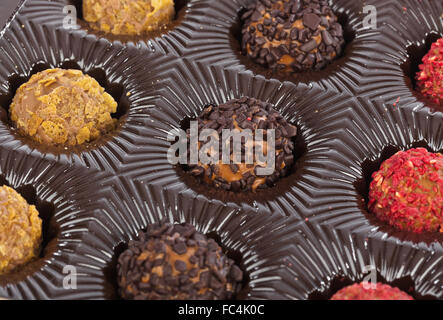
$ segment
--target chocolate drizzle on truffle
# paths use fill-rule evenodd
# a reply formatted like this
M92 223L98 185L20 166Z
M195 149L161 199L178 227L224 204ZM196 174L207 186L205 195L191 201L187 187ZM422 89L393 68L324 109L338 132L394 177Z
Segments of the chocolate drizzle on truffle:
M254 149L260 148L263 153L275 152L275 164L272 175L261 175L258 169L269 165L259 161L255 155L252 165L247 163L245 153L248 148L247 141L241 140L242 163L233 163L228 164L222 161L212 164L205 164L189 165L189 173L201 179L205 183L229 191L237 192L242 191L246 192L273 187L280 178L287 176L294 163L294 144L293 139L297 134L297 128L287 122L281 114L273 108L273 105L253 98L245 97L239 99L235 99L218 106L211 105L205 108L198 119L198 130L211 129L216 130L221 138L224 129L243 131L249 129L255 139L253 145ZM275 150L270 150L267 140L266 130L274 130L275 136ZM263 130L263 140L258 139L257 130ZM219 155L223 154L223 143L219 143ZM188 130L188 144L191 142L190 130ZM234 160L232 144L230 160ZM190 153L191 145L187 151Z
M279 71L292 72L298 72L308 70L320 70L341 54L345 43L342 26L337 21L337 17L329 6L327 0L259 0L247 7L246 12L241 16L242 28L242 52L257 63L265 67Z
M222 249L215 241L196 231L192 225L186 224L177 225L167 224L149 225L146 233L140 233L138 240L130 242L127 250L120 255L117 268L118 272L118 281L121 297L125 299L150 300L154 299L169 300L200 300L232 299L240 291L243 278L243 273L235 263L225 255Z

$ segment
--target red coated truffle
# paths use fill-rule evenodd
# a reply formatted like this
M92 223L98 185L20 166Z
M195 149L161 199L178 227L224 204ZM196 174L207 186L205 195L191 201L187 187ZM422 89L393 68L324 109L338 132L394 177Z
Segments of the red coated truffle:
M344 288L337 292L330 300L414 300L412 297L399 289L382 283L372 284L368 282L363 282L361 283L352 285Z
M389 224L400 230L418 233L427 232L443 232L443 155L439 153L432 153L422 148L399 152L382 164L381 169L373 174L373 180L370 185L369 202L369 208L380 220Z
M416 78L418 88L423 95L430 98L434 102L438 104L443 104L443 38L440 38L437 42L433 43L432 47L428 54L423 58L423 64L419 65L420 70L417 74Z

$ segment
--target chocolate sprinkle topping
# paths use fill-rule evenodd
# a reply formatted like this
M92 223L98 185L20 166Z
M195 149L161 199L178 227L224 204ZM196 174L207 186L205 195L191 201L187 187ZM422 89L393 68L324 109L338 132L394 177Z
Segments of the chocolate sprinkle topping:
M223 151L222 131L225 129L242 131L249 128L255 140L252 146L264 154L268 151L267 138L264 134L262 142L256 135L256 129L269 130L274 130L275 136L275 164L273 168L273 173L265 176L257 174L257 170L261 167L266 167L266 163L259 163L255 155L253 164L246 164L245 152L246 148L246 141L241 140L242 160L241 164L232 163L226 164L220 161L211 165L204 164L190 165L188 172L199 179L204 183L229 191L237 192L242 191L254 191L274 186L279 179L288 175L294 163L294 138L297 134L297 127L288 123L279 112L274 109L273 105L253 98L245 97L239 99L235 99L218 106L211 105L205 108L198 119L199 131L210 128L217 131L220 135L219 152L220 159ZM190 130L188 130L188 152L190 156ZM231 146L231 161L233 158L235 141Z
M262 66L279 71L292 72L299 72L307 70L320 70L341 54L345 43L342 26L337 21L337 17L329 6L327 0L258 0L246 8L246 12L241 16L242 28L242 48L243 54Z
M221 247L212 239L208 239L205 235L198 233L192 225L186 224L178 225L166 224L148 225L147 233L139 233L138 240L130 242L127 250L119 256L117 268L118 282L120 294L123 299L150 300L219 300L233 299L240 290L243 277L243 273L237 265L224 254Z

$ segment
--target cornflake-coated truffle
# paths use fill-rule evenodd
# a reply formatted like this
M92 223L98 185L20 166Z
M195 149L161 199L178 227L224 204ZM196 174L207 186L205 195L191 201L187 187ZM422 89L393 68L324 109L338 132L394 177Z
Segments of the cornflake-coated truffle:
M10 107L10 117L21 133L42 144L71 146L78 145L95 140L104 134L108 133L116 128L117 120L112 118L111 114L117 112L117 103L99 84L96 80L78 70L49 69L32 76L30 80L19 88Z
M274 109L272 104L266 103L253 98L245 97L239 99L235 99L218 106L210 106L204 109L198 120L199 130L210 129L216 130L220 139L219 148L219 161L215 164L205 164L191 165L189 171L194 176L199 178L204 183L229 191L254 191L274 186L279 179L288 175L294 163L294 138L297 134L297 128L287 122L279 112ZM267 167L272 164L258 160L254 152L252 164L247 164L246 151L250 150L246 140L241 140L242 159L241 163L236 164L234 154L234 142L231 138L231 146L230 155L231 163L227 163L222 159L223 149L223 129L228 129L235 133L235 129L241 132L248 129L252 133L254 150L260 150L265 154L275 151L275 165L272 174L262 176L258 169ZM266 130L275 130L275 150L270 150L268 143L268 137L264 135L262 141L257 133L258 128L266 134ZM188 143L192 140L190 136L190 130L188 130ZM191 145L187 150L190 154ZM199 150L203 147L200 143Z
M443 38L441 38L434 43L433 42L431 50L427 53L423 59L423 64L419 65L420 70L417 74L417 84L418 88L423 95L429 98L434 102L438 104L443 104Z
M327 0L258 0L249 6L241 17L242 25L242 52L258 64L274 70L288 72L299 72L309 70L320 70L341 54L345 43L342 25L337 22L337 17L329 6Z
M83 12L84 18L90 25L94 29L116 35L139 35L162 28L174 19L175 13L174 0L83 0Z
M432 153L423 148L399 152L382 164L381 169L373 174L373 180L370 185L369 202L369 209L382 221L386 222L400 230L418 233L427 232L443 232L443 155L439 153Z
M121 254L118 260L117 270L118 274L118 281L121 297L125 299L148 300L221 300L232 299L240 291L243 278L243 273L235 263L225 255L222 249L215 241L196 231L194 227L188 224L175 225L169 224L160 224L158 225L150 225L146 233L140 233L138 240L130 242L128 249Z
M0 274L4 274L10 272L19 267L25 264L38 256L40 248L42 236L42 222L34 205L29 205L24 198L13 189L3 185L0 189Z
M373 284L366 282L362 282L362 283L349 286L342 289L335 294L330 300L414 300L412 297L399 289L382 283Z

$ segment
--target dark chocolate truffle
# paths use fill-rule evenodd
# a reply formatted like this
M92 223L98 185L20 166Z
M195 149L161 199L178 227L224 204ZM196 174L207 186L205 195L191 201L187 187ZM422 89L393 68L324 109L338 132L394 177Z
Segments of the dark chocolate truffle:
M297 128L287 122L279 112L274 109L273 105L253 98L245 97L239 99L235 99L218 106L210 106L204 109L198 120L199 130L210 129L216 130L220 141L217 162L208 164L189 165L189 172L204 183L229 191L254 191L274 186L279 179L288 175L294 163L294 138L297 133ZM242 152L240 162L236 162L234 154L236 146L235 141L231 139L230 154L227 162L222 159L224 145L223 136L223 130L230 130L235 133L244 133L247 129L252 135L251 141L241 140L240 148ZM275 163L268 174L262 174L260 169L271 167L271 162L260 160L254 152L258 150L265 155L273 151ZM271 150L266 130L274 131L275 145L274 150ZM188 141L191 142L190 131L188 129ZM262 129L263 139L257 133ZM246 157L247 153L251 153L253 157ZM205 145L200 143L199 150ZM189 146L189 153L192 146ZM215 152L211 149L210 153Z
M42 238L42 222L35 206L29 205L25 199L13 189L3 185L0 189L0 274L8 273L32 260L38 256Z
M342 26L337 21L337 17L329 6L327 0L258 0L249 6L241 17L242 25L242 52L257 63L270 69L288 72L299 72L307 70L320 70L341 54L345 43Z
M400 230L410 231L418 233L427 232L443 232L443 155L439 153L432 153L422 148L399 152L382 164L380 170L373 174L373 180L370 185L369 202L369 209L382 221L386 222Z
M30 80L19 88L10 107L10 115L18 130L23 134L42 144L72 146L92 141L115 129L117 120L112 118L111 113L117 112L117 103L99 84L95 79L78 70L48 69L32 76Z
M83 0L83 12L84 18L90 25L93 29L116 35L140 35L144 33L160 29L172 21L175 15L174 0Z
M362 282L362 283L349 286L342 289L335 294L330 300L414 300L413 298L404 292L397 288L381 283L373 284L366 282Z
M118 283L121 297L125 299L152 300L223 300L234 298L241 288L241 283L243 279L243 273L235 263L225 255L222 249L215 241L196 231L194 227L188 224L175 225L169 224L149 225L147 233L140 233L138 240L130 242L128 249L121 254L118 260L117 270L118 274Z

